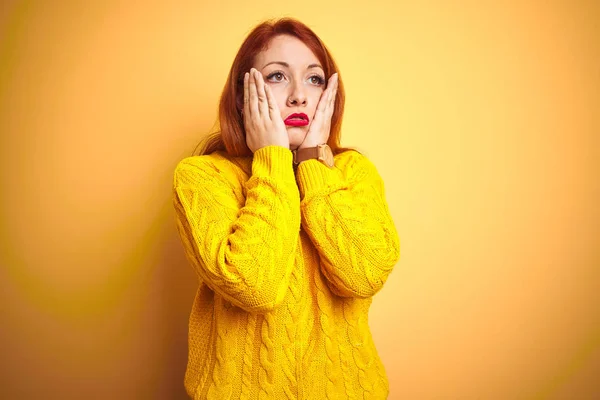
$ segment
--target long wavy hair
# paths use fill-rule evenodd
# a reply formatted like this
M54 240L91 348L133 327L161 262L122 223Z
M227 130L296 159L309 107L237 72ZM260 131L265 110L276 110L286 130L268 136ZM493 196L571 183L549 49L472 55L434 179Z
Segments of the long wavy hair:
M280 19L270 19L259 24L250 32L242 44L234 60L220 98L217 121L213 127L216 131L207 135L195 148L191 155L198 155L209 154L218 150L224 151L233 156L252 156L253 154L246 144L244 123L241 111L243 107L243 89L244 75L254 64L254 59L257 54L266 49L273 38L279 35L285 34L293 36L302 41L315 55L323 66L326 79L336 72L338 73L338 88L331 120L330 134L327 143L335 154L350 150L359 151L354 148L341 147L340 143L341 129L345 98L343 82L337 66L333 58L323 42L310 28L301 22L291 17L285 17ZM196 153L199 146L200 150Z

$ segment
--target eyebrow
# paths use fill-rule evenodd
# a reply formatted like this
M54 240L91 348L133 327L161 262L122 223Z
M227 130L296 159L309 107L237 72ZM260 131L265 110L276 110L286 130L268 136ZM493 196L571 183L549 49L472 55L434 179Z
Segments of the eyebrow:
M271 64L279 64L289 68L289 64L285 62L281 61L273 61L264 65L262 68L263 69L267 66ZM323 67L319 64L311 64L306 68L308 69L315 68L319 68L323 69Z

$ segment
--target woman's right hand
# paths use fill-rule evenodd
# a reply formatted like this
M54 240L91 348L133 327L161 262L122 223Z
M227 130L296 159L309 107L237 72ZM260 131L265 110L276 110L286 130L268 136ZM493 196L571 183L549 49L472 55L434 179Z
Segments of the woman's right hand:
M246 141L247 145L253 153L260 148L272 145L278 145L289 149L289 139L285 125L281 116L275 99L269 87L265 84L261 74L255 68L251 68L250 73L246 72L244 76L244 105L242 114L246 133Z

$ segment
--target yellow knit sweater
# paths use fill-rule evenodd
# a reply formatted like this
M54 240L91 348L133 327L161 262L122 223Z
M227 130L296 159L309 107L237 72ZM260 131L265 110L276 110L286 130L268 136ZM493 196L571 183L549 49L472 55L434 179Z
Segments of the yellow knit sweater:
M173 192L177 226L189 261L197 273L200 282L189 319L189 357L184 381L187 392L194 399L310 399L386 399L390 391L387 376L374 344L368 324L368 312L374 295L380 290L400 256L400 241L385 198L383 182L375 167L366 157L355 151L347 151L335 156L335 167L331 169L316 160L307 160L294 168L290 149L274 145L258 149L252 157L232 157L220 151L207 155L187 157L179 162L174 173Z

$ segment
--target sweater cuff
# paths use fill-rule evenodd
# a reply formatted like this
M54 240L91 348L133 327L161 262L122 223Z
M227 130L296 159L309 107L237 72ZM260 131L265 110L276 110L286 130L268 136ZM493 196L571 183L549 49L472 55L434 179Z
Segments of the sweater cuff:
M276 145L270 145L260 148L254 152L252 164L252 175L261 176L268 176L278 180L296 181L295 179L293 168L293 153L287 148Z
M304 198L307 193L317 194L318 193L328 193L335 190L344 185L344 181L340 170L334 166L334 168L330 168L319 161L315 159L310 159L300 163L297 168L297 180L301 198Z

